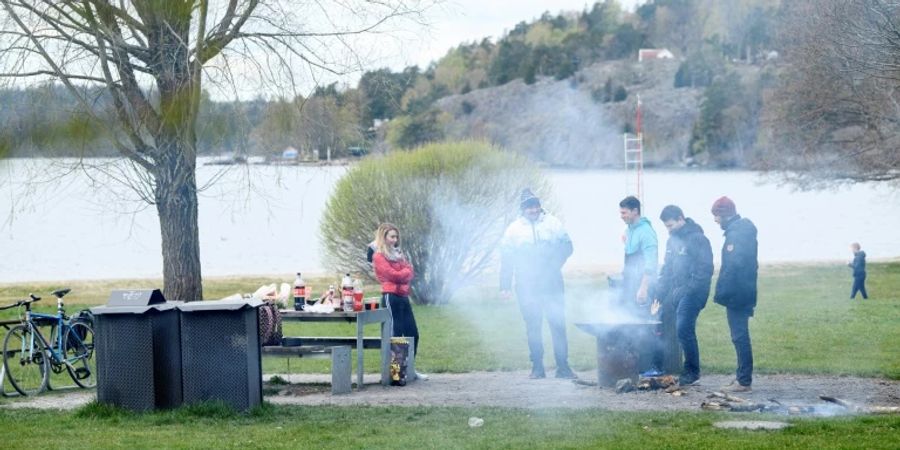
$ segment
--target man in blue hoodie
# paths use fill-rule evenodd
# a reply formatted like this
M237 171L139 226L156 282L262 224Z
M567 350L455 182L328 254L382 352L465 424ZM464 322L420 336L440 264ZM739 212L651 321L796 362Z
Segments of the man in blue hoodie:
M635 196L628 196L619 203L621 219L627 224L624 239L625 248L624 257L624 267L622 277L622 288L619 306L627 310L636 313L648 310L649 299L648 294L652 282L656 280L658 260L658 240L649 220L641 216L641 203Z

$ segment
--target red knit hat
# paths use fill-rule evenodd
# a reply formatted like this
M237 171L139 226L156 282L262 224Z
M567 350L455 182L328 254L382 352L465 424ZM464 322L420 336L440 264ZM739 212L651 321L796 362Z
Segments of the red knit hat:
M714 216L726 217L730 217L736 215L736 207L734 202L726 196L722 196L714 202L712 206L711 211Z

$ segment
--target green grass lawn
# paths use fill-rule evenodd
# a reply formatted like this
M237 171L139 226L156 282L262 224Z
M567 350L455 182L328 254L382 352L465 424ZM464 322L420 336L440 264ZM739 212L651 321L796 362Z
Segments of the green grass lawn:
M851 279L849 269L842 266L808 265L763 266L760 276L758 309L751 323L756 373L815 373L878 376L900 380L900 288L900 263L870 263L868 282L870 301L848 301ZM515 300L500 300L495 284L486 283L460 293L450 304L442 306L416 306L415 312L422 339L417 366L425 372L464 372L480 370L513 370L529 368L523 322ZM605 275L581 275L567 276L567 315L571 365L579 371L596 368L595 339L573 326L597 300L581 294L588 293L604 294L606 287ZM735 359L723 308L710 301L697 321L703 371L713 373L727 373L734 370ZM105 303L111 288L157 288L161 283L151 280L112 280L99 282L75 282L64 284L74 290L66 298L68 310L73 312L88 305ZM204 290L206 298L219 298L238 292L251 292L261 285L279 281L277 277L206 279ZM285 322L284 335L354 335L355 324L303 323ZM44 293L63 286L54 284L7 285L0 285L0 304L6 304L31 292ZM291 372L325 372L329 370L328 361L291 359ZM287 372L287 360L280 358L264 358L264 372ZM366 359L366 371L377 372L377 354L370 350L371 357ZM308 283L317 293L332 280L310 279ZM549 332L545 328L545 360L552 367ZM40 309L53 311L52 296L46 295ZM14 311L2 311L0 319L14 317ZM367 286L367 293L377 292L376 286ZM370 335L377 335L377 328L371 327Z
M744 415L703 413L615 413L598 410L529 410L490 408L398 407L287 407L266 405L246 415L237 414L209 405L186 407L172 411L136 415L93 404L74 412L0 410L3 448L37 448L56 447L79 448L305 448L313 449L382 448L454 448L514 449L527 448L640 448L644 449L761 448L781 449L790 448L840 449L847 448L895 449L900 443L900 417L863 417L820 419L790 419L791 428L775 432L722 430L711 427L715 421L748 418ZM466 421L473 416L485 419L482 428L470 428Z
M0 448L74 447L191 448L539 448L900 448L900 417L789 418L792 427L778 432L725 431L711 427L714 421L766 418L756 414L721 414L705 412L635 413L587 410L415 407L313 407L265 405L249 414L237 414L217 406L197 405L164 412L133 414L93 404L72 412L0 409ZM757 372L821 373L900 378L900 263L869 264L870 301L849 302L850 273L845 267L772 265L761 270L759 308L751 323ZM454 372L526 369L528 365L523 323L515 301L501 301L492 282L464 291L448 306L415 308L422 337L418 366L426 372ZM594 301L583 292L605 293L604 275L575 275L567 278L570 361L579 370L595 369L595 340L574 327ZM0 305L34 292L41 295L63 286L74 288L66 299L69 312L106 301L110 289L159 287L155 280L116 280L112 281L0 285ZM732 372L734 357L722 308L710 303L700 316L698 327L703 367L706 372ZM218 298L237 292L248 292L279 279L248 278L206 279L206 298ZM285 335L336 335L353 333L353 325L285 323ZM328 362L291 359L292 372L327 372ZM265 372L285 372L285 359L264 358ZM483 428L468 428L467 421L472 415L486 419ZM372 352L366 363L368 371L377 371L377 356ZM332 281L312 279L307 282L317 288ZM48 300L40 309L50 312L55 305ZM547 362L552 361L547 335ZM15 317L7 310L0 318Z

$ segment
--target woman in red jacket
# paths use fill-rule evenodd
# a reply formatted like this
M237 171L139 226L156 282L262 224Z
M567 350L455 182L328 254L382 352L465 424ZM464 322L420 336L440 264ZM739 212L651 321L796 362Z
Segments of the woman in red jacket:
M375 276L382 286L382 307L388 307L391 313L393 324L393 336L414 337L415 357L419 356L418 348L420 339L418 329L409 298L410 283L414 276L413 266L409 263L400 249L400 236L398 228L394 225L385 222L377 230L375 240L375 251L373 255L373 261ZM425 381L428 377L417 371L416 377Z

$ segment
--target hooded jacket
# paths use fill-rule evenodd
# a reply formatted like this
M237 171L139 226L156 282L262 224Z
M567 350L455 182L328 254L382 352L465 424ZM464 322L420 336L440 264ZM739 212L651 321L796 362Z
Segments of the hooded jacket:
M635 278L639 279L645 274L655 278L657 273L658 259L658 242L656 232L654 231L650 222L646 217L641 217L636 223L627 225L625 236L625 269L623 274L625 278Z
M715 303L734 309L753 309L756 305L757 299L758 255L757 230L754 224L748 219L736 215L724 224L725 241L722 249L721 266L716 286L714 298Z
M684 225L671 233L666 245L664 264L661 270L657 286L658 298L664 301L672 301L676 302L686 298L699 302L700 308L704 307L709 295L711 278L714 270L711 246L704 234L702 228L691 219L687 218Z
M853 270L853 277L864 277L866 274L866 255L864 251L860 250L860 251L854 253L854 258L850 266Z
M521 216L508 226L501 241L500 290L509 290L512 286L514 276L517 293L521 295L544 292L562 292L564 286L561 268L573 251L571 239L558 219L543 211L538 219L533 222Z

